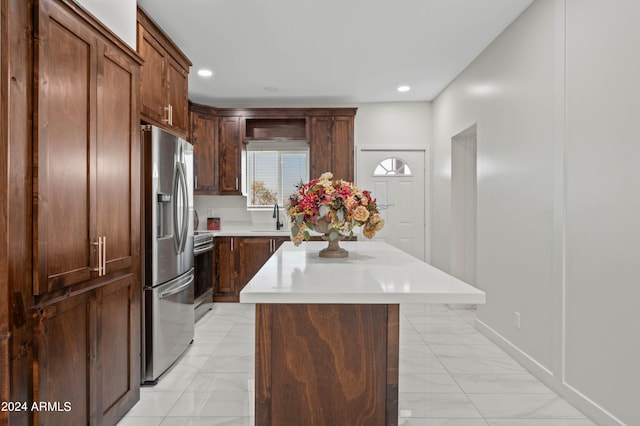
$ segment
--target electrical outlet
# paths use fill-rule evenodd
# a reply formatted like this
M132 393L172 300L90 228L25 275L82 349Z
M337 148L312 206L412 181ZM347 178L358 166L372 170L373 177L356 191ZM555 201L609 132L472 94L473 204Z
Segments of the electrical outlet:
M521 326L521 316L519 312L515 312L514 315L514 325L516 330L520 330Z

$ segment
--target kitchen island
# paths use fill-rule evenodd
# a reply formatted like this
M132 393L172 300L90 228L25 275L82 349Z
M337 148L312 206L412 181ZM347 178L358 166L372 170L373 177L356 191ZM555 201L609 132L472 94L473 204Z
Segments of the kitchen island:
M240 303L256 303L256 330L255 413L257 425L287 425L294 424L317 425L398 425L398 409L399 303L431 303L480 304L485 302L485 293L383 242L340 242L349 252L349 257L342 259L319 258L318 253L327 242L308 242L296 247L289 242L283 244L240 293Z

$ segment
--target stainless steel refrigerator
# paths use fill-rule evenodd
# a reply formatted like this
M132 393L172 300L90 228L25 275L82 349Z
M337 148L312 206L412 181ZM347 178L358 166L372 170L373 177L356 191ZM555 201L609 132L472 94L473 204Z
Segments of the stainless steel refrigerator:
M192 341L194 334L194 308L193 237L194 232L193 193L193 146L186 141L155 126L142 125L144 193L144 263L142 363L141 367L142 383L153 384L180 356Z

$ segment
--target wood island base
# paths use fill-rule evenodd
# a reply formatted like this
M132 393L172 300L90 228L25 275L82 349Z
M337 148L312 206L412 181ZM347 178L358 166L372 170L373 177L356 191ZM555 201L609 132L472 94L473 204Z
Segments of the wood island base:
M399 308L399 304L263 304L257 303L256 311L255 423L261 426L307 425L311 426L330 425L398 425Z

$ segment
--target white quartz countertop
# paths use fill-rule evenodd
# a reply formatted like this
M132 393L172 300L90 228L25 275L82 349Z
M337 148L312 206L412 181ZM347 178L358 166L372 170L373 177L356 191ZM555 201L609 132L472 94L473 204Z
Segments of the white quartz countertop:
M478 289L384 242L359 241L355 242L341 242L340 246L349 251L349 257L341 259L320 258L317 253L327 246L327 242L305 242L296 248L291 242L285 242L267 262L240 293L240 303L354 303L363 304L430 303L485 304L485 293Z
M219 236L236 236L269 237L290 237L290 227L288 222L288 218L285 218L287 222L284 225L280 230L276 230L275 223L271 224L263 224L257 225L249 223L226 223L222 225L220 230L197 230L198 233L206 232L210 232L214 237Z

